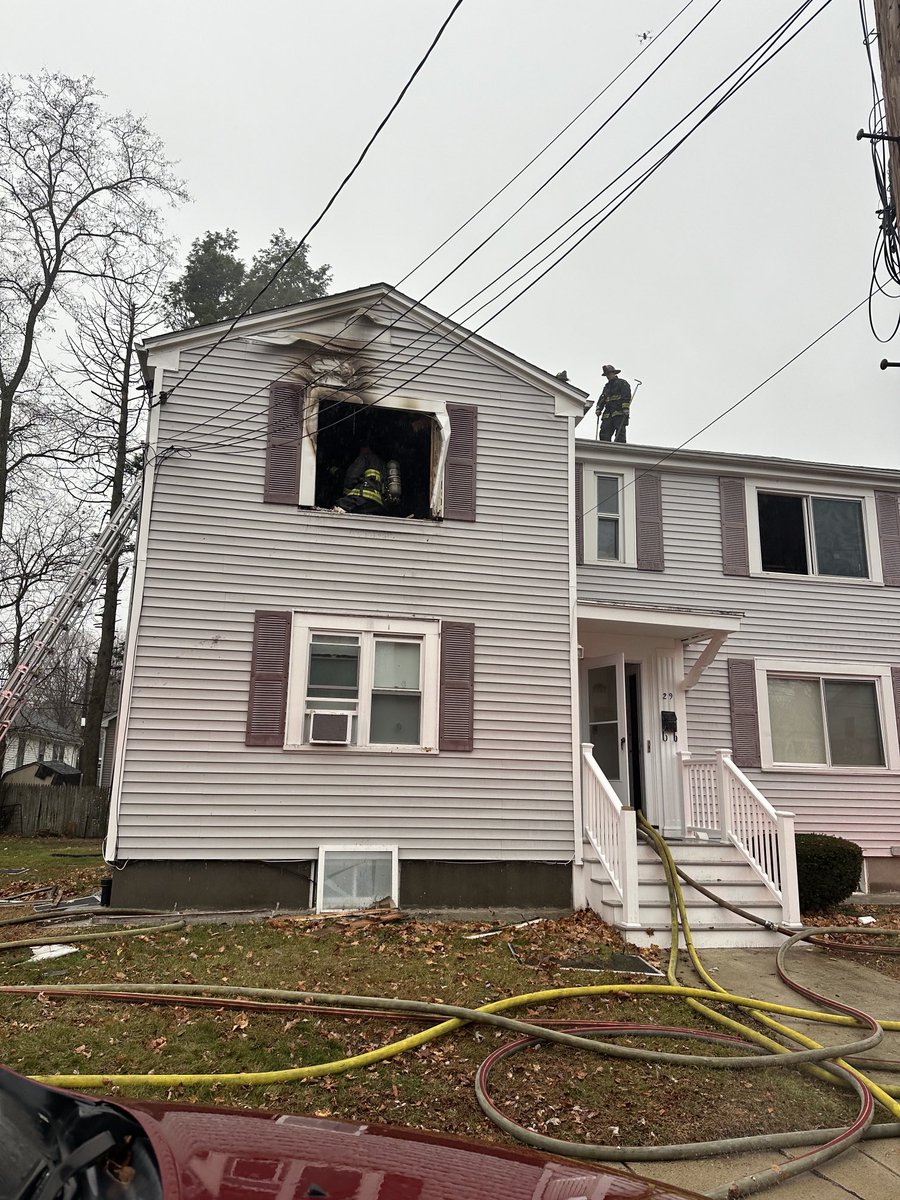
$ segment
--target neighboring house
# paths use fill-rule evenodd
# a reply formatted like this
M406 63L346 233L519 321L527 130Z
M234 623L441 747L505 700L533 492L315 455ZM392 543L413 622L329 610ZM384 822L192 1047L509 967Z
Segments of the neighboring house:
M582 647L582 731L621 801L639 808L670 838L700 831L715 837L724 819L714 793L737 788L733 819L742 820L741 805L755 803L738 774L780 811L793 812L797 831L829 833L855 841L865 849L865 880L870 889L900 889L900 749L897 736L900 689L900 473L739 455L578 442L578 488L583 497L583 550L578 571L579 640ZM769 828L746 826L743 840L763 847ZM725 764L715 760L721 748L732 752Z
M80 736L73 735L54 721L40 713L26 708L14 720L9 734L3 744L2 768L0 774L4 775L25 765L53 760L71 767L77 767L82 740Z
M82 775L78 769L61 761L44 760L27 763L2 775L2 782L7 785L22 784L69 786L78 786Z
M896 708L900 475L877 471L574 441L585 393L380 284L253 317L149 339L142 356L155 399L116 747L107 858L115 863L113 904L350 905L388 898L410 906L551 906L590 903L639 940L661 921L650 895L659 882L634 841L636 807L676 842L679 859L701 863L780 919L796 920L791 809L800 827L842 833L865 846L870 884L896 883L900 837ZM378 516L334 512L349 461L368 444L399 467L403 497Z

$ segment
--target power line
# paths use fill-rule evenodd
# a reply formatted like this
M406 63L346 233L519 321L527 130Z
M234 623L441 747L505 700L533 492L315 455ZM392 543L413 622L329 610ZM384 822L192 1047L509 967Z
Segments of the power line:
M586 113L606 94L609 90L667 31L671 26L696 0L688 0L683 6L663 27L654 39L646 41L638 52L593 98L526 163L512 176L487 200L445 239L399 280L396 286L400 287L443 249L504 193L535 163Z
M228 327L179 380L167 392L168 398L181 386L199 366L230 334L241 319L250 313L253 307L300 251L336 201L339 196L363 162L374 143L397 109L439 42L453 17L462 5L463 0L456 0L452 8L440 27L425 53L419 61L388 111L379 123L353 165L344 177L320 213L292 251L279 266L261 290L233 320Z
M693 126L649 168L640 176L629 184L611 201L601 211L601 215L595 214L589 218L570 234L556 247L535 264L499 293L501 295L523 279L573 237L582 230L586 230L569 248L500 308L474 329L468 332L460 326L466 336L462 338L456 347L452 347L436 359L432 366L443 360L454 349L463 344L472 336L501 314L563 261L602 224L612 216L631 195L648 180L695 131L760 70L771 61L805 29L807 25L827 7L831 0L826 0L816 12L787 39L773 50L772 45L798 18L811 4L813 0L804 0L803 4L770 35L723 80L696 105L649 149L652 150L691 115L709 98L752 60L757 59L749 69L739 78ZM379 399L383 400L421 376L429 368L427 366L393 388ZM384 371L383 368L397 361L398 356L394 353L381 365L382 373L375 382L381 382L395 372L391 371ZM601 195L605 188L585 204L571 217L560 225L554 233L565 226L576 215ZM433 326L418 335L409 346L413 346L434 331L437 326ZM421 355L420 351L400 364L400 368L411 365ZM261 433L247 439L239 439L245 442L262 440L266 435ZM341 418L323 428L329 428L343 421L353 419L349 416ZM451 320L459 310L470 301L466 301L449 315ZM551 233L548 237L537 243L538 247L554 235ZM648 150L630 165L633 166L644 157ZM521 262L532 252L534 248L517 261ZM482 305L476 312L482 311L490 301ZM620 178L631 168L629 167L616 178ZM236 442L229 443L225 442L218 445L225 446ZM503 272L492 283L502 278ZM769 50L768 57L763 57ZM378 399L372 404L378 404ZM405 312L411 311L407 308ZM369 342L367 346L373 343Z
M636 473L633 479L605 497L596 504L583 511L582 517L586 517L615 496L621 495L641 477L657 468L691 443L753 396L868 303L869 297L867 296L858 303L743 396L721 412L679 445L666 453L651 465Z
M826 0L818 10L788 38L772 51L771 46L810 5L813 0L804 0L803 4L771 35L734 70L710 92L665 134L618 176L611 182L615 183L653 149L661 143L708 99L751 60L757 58L756 62L739 78L693 126L649 168L640 176L629 184L602 209L584 222L536 264L527 270L491 300L496 300L513 286L522 280L582 230L587 230L567 250L504 305L473 331L477 332L501 314L563 261L602 224L653 175L690 136L759 71L776 57L784 49L830 4L832 0ZM607 185L567 220L518 261L520 262L567 224L602 194L611 185ZM471 314L468 319L482 311L492 301L487 301ZM471 301L467 301L449 314L451 318ZM486 286L490 287L508 272L504 272ZM403 365L408 366L419 356L418 354L407 360ZM410 345L413 345L430 331L425 331ZM390 363L397 356L391 356L382 367ZM421 371L411 378L418 378ZM770 50L767 57L762 57Z
M830 4L832 0L825 0L819 9L798 29L785 41L773 50L770 45L775 37L780 36L809 6L812 0L806 0L787 21L782 23L774 35L770 35L759 48L746 58L742 64L722 82L726 82L751 59L765 52L766 47L770 50L768 57L756 62L745 74L743 78L734 83L729 89L703 117L672 147L650 168L622 193L614 211L653 175L652 174L715 112L760 70L771 61L791 42ZM445 358L505 311L563 261L613 213L609 212L597 219L591 218L593 222L576 242L500 308L478 326L471 330L465 330L462 326L458 327L464 336L435 360L390 390L383 396L366 407L370 408L412 382ZM222 449L241 444L248 445L264 439L268 434L261 433L245 439L236 439L229 443L208 443L196 445L195 449ZM352 415L332 422L323 428L327 429L350 419ZM710 96L723 85L720 83ZM403 365L410 365L412 358ZM699 105L690 111L696 111ZM239 454L243 451L232 451Z
M413 302L382 330L360 348L356 353L362 353L400 321L418 305L422 303L493 238L503 228L563 170L577 157L642 88L700 26L723 0L715 0L714 4L660 62L624 100L563 163L508 217L481 242L423 295ZM433 251L402 278L398 287L422 266L483 211L536 161L556 141L640 58L647 48L646 45L582 110L515 175L487 201L462 225ZM291 374L311 361L311 355L297 363L293 364L280 376L243 398L252 399L272 383ZM666 32L674 22L695 0L690 0L663 28L659 36ZM182 432L183 436L210 423L216 417L211 417L206 420L195 424ZM244 401L240 399L217 416L221 417ZM319 350L319 352L333 342L340 335L332 335ZM220 342L234 329L234 322L218 341ZM244 422L242 417L238 422L231 423L233 427ZM211 353L219 343L215 343L207 353ZM371 311L371 305L362 312ZM172 395L173 387L167 395ZM184 382L185 377L176 386ZM810 4L812 0L805 0Z
M870 329L877 342L890 342L900 328L900 313L888 337L880 336L875 327L872 303L877 292L895 301L898 297L889 295L878 279L879 269L883 264L890 279L900 284L900 238L898 234L896 205L890 184L890 173L888 167L888 143L882 136L885 120L884 107L871 50L874 34L870 33L866 16L865 0L859 0L859 11L872 91L872 108L868 119L869 142L877 195L880 206L876 211L880 224L873 251L868 313Z

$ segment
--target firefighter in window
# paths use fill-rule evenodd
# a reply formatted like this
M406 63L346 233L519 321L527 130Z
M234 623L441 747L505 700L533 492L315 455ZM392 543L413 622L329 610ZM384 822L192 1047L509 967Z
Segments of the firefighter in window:
M368 444L364 444L346 471L343 484L343 493L335 507L335 511L347 513L374 514L388 512L399 502L401 491L399 464L392 460L386 465Z

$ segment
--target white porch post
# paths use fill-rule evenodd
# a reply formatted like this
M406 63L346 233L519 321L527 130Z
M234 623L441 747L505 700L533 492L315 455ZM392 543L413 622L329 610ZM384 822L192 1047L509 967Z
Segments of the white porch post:
M730 758L732 750L721 748L716 750L716 794L718 818L718 831L721 841L727 841L730 831L731 820L730 807L728 800L729 795L727 770L725 760Z
M624 923L626 927L640 927L639 912L637 842L637 824L635 808L625 807L622 812L621 834L622 838L621 849L621 863Z
M794 832L795 814L777 809L777 841L781 880L783 919L784 923L790 926L800 926L799 893Z

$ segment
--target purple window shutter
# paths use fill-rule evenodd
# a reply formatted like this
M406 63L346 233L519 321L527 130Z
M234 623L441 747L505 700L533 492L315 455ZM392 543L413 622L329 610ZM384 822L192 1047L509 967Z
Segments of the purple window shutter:
M304 387L298 383L281 380L270 385L264 492L264 503L297 505L299 501L300 457Z
M879 539L882 563L884 585L894 587L900 587L900 498L897 493L876 492L875 497Z
M728 662L728 677L731 720L733 761L737 767L759 768L761 764L755 666L754 660L730 658Z
M584 464L578 461L575 465L575 530L576 546L575 550L576 564L584 564Z
M447 404L451 432L443 480L444 502L444 518L449 520L476 521L477 410L474 405Z
M474 749L474 623L444 621L441 626L439 745L439 750L470 752Z
M260 611L255 616L250 687L245 744L252 746L283 746L284 741L292 620L290 611Z
M636 519L637 569L660 572L665 570L664 555L661 486L661 477L658 472L647 471L638 473L635 479L635 503Z
M719 477L723 574L749 576L749 560L745 490L744 479L740 477Z

